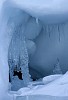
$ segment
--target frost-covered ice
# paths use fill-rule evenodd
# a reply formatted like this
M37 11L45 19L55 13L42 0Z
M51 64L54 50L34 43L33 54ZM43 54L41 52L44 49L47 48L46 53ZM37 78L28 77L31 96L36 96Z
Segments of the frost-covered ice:
M21 46L22 48L24 57L24 60L22 64L23 65L25 61L25 65L27 65L27 72L24 71L25 75L27 75L28 71L28 61L29 63L30 67L31 67L39 73L41 74L38 77L50 74L52 72L54 64L56 64L56 59L59 58L60 64L60 66L63 72L67 71L68 69L68 45L68 5L68 0L38 0L40 1L34 0L10 0L3 0L1 3L1 0L0 1L0 100L4 100L4 97L6 100L10 100L8 99L11 98L7 92L8 91L9 81L9 75L8 58L9 44L11 48L11 53L13 49L13 52L15 53L12 53L14 57L19 57L19 51L14 52L14 50L20 50L20 48ZM31 86L29 86L25 88L20 89L17 93L21 94L21 96L28 95L42 95L61 96L68 96L68 88L67 90L68 84L68 72L64 75L58 75L48 76L44 78L42 82L31 83ZM25 38L24 42L25 42L24 46L22 46L22 42L23 41L19 41L23 36L24 33ZM17 43L13 46L10 45L11 41L11 39L15 39L13 40ZM14 34L14 30L17 33L21 32L19 33L21 34ZM30 60L31 61L29 61L28 56L29 54ZM19 46L20 46L19 49L17 46ZM36 73L35 76L33 76L35 79ZM19 44L19 42L21 43L20 45ZM17 56L14 55L18 54L17 55ZM26 80L25 83L27 82ZM14 47L15 45L15 49ZM24 48L25 46L25 50ZM44 86L43 84L44 82Z

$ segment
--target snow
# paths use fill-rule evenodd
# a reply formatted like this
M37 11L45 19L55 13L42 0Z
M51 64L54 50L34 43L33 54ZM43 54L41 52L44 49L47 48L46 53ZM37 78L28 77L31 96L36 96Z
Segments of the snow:
M37 95L35 94L41 95L45 95L58 96L68 96L68 88L67 90L68 84L67 80L68 76L68 71L67 73L59 78L52 82L47 85L43 86L42 87L38 89L37 87L37 90L34 92L33 90L32 94L34 94ZM59 91L58 92L58 90L59 90ZM46 92L45 93L45 91L46 91Z
M68 91L67 86L68 88L68 82L67 81L65 83L65 80L67 80L68 77L68 71L67 73L61 76L59 76L58 80L57 78L54 80L53 80L46 85L38 85L31 87L33 88L29 87L25 88L21 88L17 93L17 96L21 96L19 97L24 96L28 96L26 95L31 96L33 95L34 96L40 96L38 95L42 96L46 95L44 96L48 95L57 97L61 97L65 98L63 97L68 96ZM47 76L51 78L54 76ZM46 77L48 80L49 82L50 79ZM54 77L56 77L55 75ZM64 80L64 84L63 82ZM62 83L63 83L63 84L62 85ZM59 91L58 92L58 90L59 90Z
M27 87L22 88L16 92L10 92L11 95L14 94L14 96L16 99L17 100L24 100L22 99L27 100L28 97L28 100L42 100L40 99L45 100L46 97L46 100L68 100L68 91L67 86L68 88L68 82L66 81L68 78L68 72L63 75L53 75L51 77L51 75L44 78L47 78L48 82L50 79L53 79L53 77L57 77L58 76L58 78L57 78L54 80L53 80L46 85L41 84L43 85L37 84L35 83L39 83L40 82L36 82L33 84L34 83L30 83L34 85L31 85L33 86ZM36 85L35 87L34 84L36 84ZM61 84L62 82L63 84ZM63 82L64 80L64 83Z
M68 96L68 71L66 74L62 75L54 75L48 76L43 78L43 81L34 83L31 83L30 86L22 88L19 91L18 90L16 95L14 95L14 92L11 97L7 92L8 90L8 85L10 90L11 86L9 86L9 74L8 57L9 45L12 37L15 29L17 30L18 29L19 34L15 35L14 40L19 39L18 36L20 35L20 41L23 32L26 39L23 41L25 44L24 44L26 51L23 50L23 48L22 49L24 57L25 56L27 55L26 59L24 59L22 65L21 64L21 68L25 61L25 64L28 68L28 54L29 52L29 55L33 55L30 60L30 66L34 68L40 72L41 75L41 72L43 77L46 73L46 72L50 74L56 61L57 57L59 57L59 61L62 69L63 69L63 71L68 69L67 64L68 66L68 60L67 62L68 57L67 53L68 49L68 21L67 23L63 21L65 21L68 20L68 6L67 8L68 1L66 0L47 0L45 1L39 0L39 2L36 0L32 1L30 0L26 0L21 2L21 0L12 0L8 1L8 0L4 3L3 8L3 9L0 8L0 16L0 59L0 82L0 100L4 100L4 98L7 100L10 98L12 99L12 96L27 96L26 100L27 99L29 99L28 95L35 96L37 100L37 95L41 95L62 96L60 97ZM15 48L16 50L17 46L23 47L21 42L20 46L19 44L19 40L16 43ZM26 67L27 71L25 73L25 69L22 68L22 70L24 70L25 77L29 76L30 75L26 75L29 73L27 68ZM60 24L54 24L60 22L64 22ZM19 53L18 51L15 52L15 55ZM21 82L18 81L19 87L21 83ZM13 84L17 83L17 78L16 80ZM25 83L27 84L27 82L25 79ZM26 50L26 46L27 43L27 48ZM22 28L21 30L21 26L22 24ZM27 49L29 50L28 51L27 53ZM23 57L22 54L21 57ZM13 51L13 46L12 49ZM65 64L65 68L64 66Z
M60 67L59 60L60 59L57 59L57 63L54 67L52 75L53 74L62 74L62 71Z
M52 75L44 77L43 79L43 83L46 84L47 84L57 79L63 75L60 74L55 74L57 75Z
M52 96L38 95L29 95L31 96L20 96L16 97L16 100L64 100L68 100L68 97L57 97L55 96L56 97ZM28 99L26 98L28 97Z

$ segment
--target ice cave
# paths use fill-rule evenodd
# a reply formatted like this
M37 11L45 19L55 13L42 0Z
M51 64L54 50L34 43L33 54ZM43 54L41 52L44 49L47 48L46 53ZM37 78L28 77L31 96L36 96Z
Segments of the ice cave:
M68 51L68 0L19 0L0 0L0 100L49 100L68 100Z

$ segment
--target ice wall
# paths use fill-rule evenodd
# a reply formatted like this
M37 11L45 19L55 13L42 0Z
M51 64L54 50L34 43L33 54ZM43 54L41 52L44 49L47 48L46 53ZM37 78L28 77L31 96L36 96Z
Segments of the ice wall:
M46 73L46 75L52 72L53 69L55 64L56 64L57 60L58 57L59 59L60 66L63 72L64 73L67 69L68 71L68 59L67 61L68 57L68 52L67 54L68 48L68 24L66 21L65 23L57 24L45 25L42 32L40 33L39 37L35 40L37 49L36 50L35 54L31 59L30 65L33 66L37 71L39 66L40 71L39 69L40 72L41 70L41 73L45 75ZM38 62L37 60L38 58ZM45 73L42 73L43 72Z
M23 9L21 2L19 2L19 1L15 3L15 0L11 3L12 2L6 2L4 5L4 7L2 13L2 18L0 24L1 22L0 43L1 48L0 51L1 60L0 58L1 65L4 67L1 67L3 79L4 80L2 81L7 80L5 84L7 88L8 77L8 73L9 69L8 68L7 57L8 53L8 49L10 42L12 35L13 37L12 33L14 32L16 26L18 30L20 24L24 25L21 27L24 28L24 33L26 40L29 55L31 54L30 58L29 59L29 66L36 70L37 71L43 76L44 76L51 73L53 69L54 65L56 62L57 58L59 58L61 68L63 71L64 73L67 69L68 71L68 60L67 62L68 56L67 58L68 54L67 55L68 47L67 45L68 41L68 33L67 35L68 29L68 23L63 21L67 20L67 18L63 16L62 23L58 20L59 19L61 18L63 14L66 15L63 13L62 12L61 16L58 16L59 12L57 15L56 19L52 19L56 16L52 15L50 20L50 14L49 17L45 14L45 17L43 13L42 15L44 16L40 17L39 18L39 14L41 15L42 10L39 12L34 12L37 10L34 8L38 6L34 6L33 5L34 9L30 9L30 4L28 7L29 8L28 10L26 5L25 5ZM56 24L56 22L54 23L48 23L51 21L49 20L54 21L57 19L59 23ZM26 11L25 16L23 16L23 11ZM3 70L6 65L6 70ZM46 19L48 20L46 23ZM40 10L38 9L37 9L38 11ZM33 51L33 56L32 54ZM6 72L6 76L5 74ZM60 11L61 13L61 10Z
M9 18L6 19L3 13L4 13L3 9L1 7L3 7L4 2L2 0L2 5L0 6L0 100L4 100L5 99L6 100L7 95L6 92L8 89L9 75L8 59L8 50L11 38L12 34L12 28L13 30L12 23L9 24L8 19ZM0 3L1 5L1 0Z
M31 17L32 15L32 19L30 19L28 24L26 25L27 27L26 26L26 31L25 33L29 34L25 37L28 37L29 40L33 36L35 35L30 36L32 35L29 35L37 30L35 28L34 30L34 26L31 25L36 21L33 20L35 17L36 19L37 24L39 19L41 23L40 23L43 27L40 33L40 30L39 32L40 36L36 35L39 37L34 37L37 39L34 39L34 44L35 42L36 46L35 54L29 58L30 60L30 64L29 62L30 67L31 67L36 70L40 72L40 74L47 75L51 73L54 67L54 63L55 65L58 57L60 61L61 70L62 68L63 74L67 69L68 71L67 54L67 48L68 50L67 41L67 31L68 13L67 0L63 1L59 0L60 1L54 0L50 1L50 0L47 1L43 0L44 1L40 0L39 2L36 0L32 1L30 0L26 0L23 2L20 1L22 0L18 0L16 3L16 0L12 0L13 4L17 7L29 14ZM36 26L38 30L39 30L37 26ZM33 29L31 28L33 27ZM32 24L31 23L32 21Z
M19 48L19 50L21 46L21 49L22 47L23 55L21 55L21 60L25 60L23 62L24 65L25 63L28 68L28 56L26 47L25 43L25 39L23 42L24 49L22 46L21 40L25 38L23 36L23 38L19 35L22 34L23 33L24 27L27 21L26 19L30 18L29 17L29 15L25 14L22 13L24 12L19 9L17 9L10 6L13 4L8 4L8 1L6 1L5 3L4 1L1 11L0 15L1 13L0 20L0 62L1 66L0 68L1 72L0 70L1 76L0 74L2 87L0 84L1 88L0 89L1 91L0 90L1 94L0 92L1 95L3 89L3 92L7 91L9 87L8 88L9 84L9 73L8 58L8 52L9 48L12 38L12 37L17 39L21 41L17 41L17 43L21 43L17 46L20 46ZM23 81L27 84L27 80ZM16 46L15 49L16 51L17 44L14 46ZM23 57L24 53L26 53L25 57L24 55ZM19 36L21 38L16 38ZM21 28L21 24L22 26L22 31ZM27 60L24 58L27 57ZM16 52L12 53L14 54L15 57L15 54L14 53ZM17 33L19 34L16 35L16 33ZM23 14L25 16L22 16ZM22 53L21 50L20 53ZM27 74L24 75L27 76ZM21 65L22 67L22 62ZM19 16L20 14L21 16ZM23 22L23 26L22 24ZM20 34L19 33L20 31ZM15 33L15 36L14 34ZM18 55L18 52L17 53ZM25 71L24 72L25 74Z
M9 68L10 76L12 85L14 84L14 82L12 82L12 81L16 81L15 80L14 76L13 78L14 72L15 67L17 67L17 71L19 71L21 67L22 77L23 81L22 86L24 86L25 85L26 87L29 81L29 77L28 62L28 54L27 50L26 45L24 34L25 26L29 18L29 15L28 15L19 9L16 8L15 10L16 16L13 16L12 21L14 21L14 25L15 27L13 33L12 39L10 44L8 54L9 52L8 56L9 64ZM20 89L18 87L19 85L18 84L20 83L16 84L18 89ZM9 20L11 20L10 18ZM19 81L18 79L17 81ZM13 87L14 90L14 87L12 86Z

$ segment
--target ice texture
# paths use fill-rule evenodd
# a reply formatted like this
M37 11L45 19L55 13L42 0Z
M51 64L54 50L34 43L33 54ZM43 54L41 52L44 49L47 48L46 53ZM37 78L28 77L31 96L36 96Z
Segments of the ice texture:
M45 0L38 0L40 1L34 0L35 1L27 0L23 1L19 0L3 0L1 3L1 0L0 1L0 99L3 100L5 99L8 100L9 97L7 91L8 91L9 81L9 71L8 60L8 56L9 50L11 54L12 52L12 58L11 56L9 57L14 59L16 64L18 63L17 60L18 62L19 52L21 57L22 62L21 64L22 71L25 76L25 80L24 82L27 84L27 78L26 77L29 77L28 64L29 62L29 66L33 69L37 71L34 71L40 73L39 76L40 77L47 75L51 73L56 63L57 58L59 58L60 67L61 67L63 73L68 70L68 52L67 54L68 48L68 10L67 3L68 5L68 0ZM68 91L67 86L68 88L68 83L67 79L68 77L68 73L65 74L65 75L47 85L39 86L34 87L32 90L28 89L26 89L31 91L24 92L23 96L24 95L27 94L27 95L31 93L33 95L39 95L40 93L45 95L60 96L68 96ZM49 77L48 80L49 82L52 81L53 76L51 79ZM18 79L18 77L17 77L13 80L15 80L15 84ZM22 43L21 39L25 40ZM25 69L23 66L23 63L25 65ZM60 89L59 93L55 91L59 91L58 90ZM33 78L35 78L36 74L35 75ZM10 73L13 74L13 73L14 72ZM30 61L29 59L30 56ZM23 89L22 92L23 94ZM20 46L19 44L20 42ZM28 56L29 54L29 58Z

